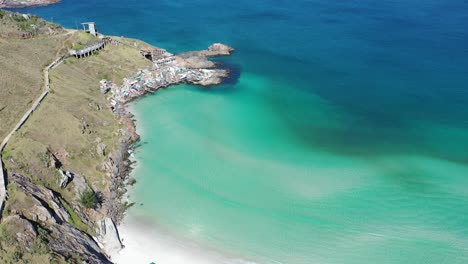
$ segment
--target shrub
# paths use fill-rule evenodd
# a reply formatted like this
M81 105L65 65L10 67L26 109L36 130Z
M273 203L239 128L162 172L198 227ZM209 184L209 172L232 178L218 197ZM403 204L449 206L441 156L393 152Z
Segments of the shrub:
M40 161L42 165L46 168L48 168L49 167L50 159L48 152L41 152L37 154Z
M12 253L12 257L13 261L17 262L21 260L22 260L23 256L23 252L20 251L20 250L16 250Z
M92 229L90 229L86 224L85 225L81 219L68 203L62 197L58 197L61 203L69 214L70 218L68 219L69 223L78 229L92 236L95 236L95 234Z
M16 22L23 22L28 20L20 14L15 14L14 13L13 18Z
M38 238L41 242L48 243L48 241L47 237L49 233L49 231L45 229L40 226L39 225L37 229L38 237Z
M135 183L136 185L136 181L137 182L135 178L130 178L128 181L128 185L133 186Z
M4 161L5 160L9 160L12 156L12 154L10 149L5 149L2 154L3 154Z
M15 240L14 236L8 231L5 225L0 225L0 243L4 243L8 246L14 245L16 241Z
M96 205L98 200L97 197L96 193L92 190L91 189L84 191L81 195L80 199L80 203L86 208L95 208Z
M40 238L36 238L32 246L32 252L36 254L43 255L48 254L50 251L45 241L41 240Z
M74 44L72 48L75 50L80 50L84 48L85 47L81 44L79 43L75 43L77 44Z

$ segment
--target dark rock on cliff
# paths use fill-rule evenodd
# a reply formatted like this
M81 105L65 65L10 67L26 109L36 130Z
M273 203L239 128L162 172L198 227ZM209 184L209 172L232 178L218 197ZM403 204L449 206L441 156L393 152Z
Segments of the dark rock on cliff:
M26 205L18 206L17 212L34 221L44 224L60 224L68 220L70 216L57 197L51 190L39 185L35 185L27 178L21 175L13 174L10 178L19 189L31 199Z
M53 239L49 242L48 246L54 251L63 256L68 257L72 255L73 253L77 253L89 263L92 264L102 264L111 263L103 253L97 244L90 236L79 230L67 223L60 225L54 225L50 228L51 234L50 234Z
M13 215L5 219L4 223L15 222L15 232L17 241L23 244L25 248L30 248L37 235L37 227L47 231L47 245L52 251L66 259L70 258L77 255L87 263L97 264L100 263L111 263L104 254L99 246L90 235L77 228L69 223L71 217L58 194L48 188L32 183L27 177L17 174L13 174L8 178L12 181L10 184L15 186L19 189L15 191L15 195L20 196L21 202L18 200L12 204L9 210ZM83 214L74 208L74 212L84 221L91 226L87 219L82 218Z

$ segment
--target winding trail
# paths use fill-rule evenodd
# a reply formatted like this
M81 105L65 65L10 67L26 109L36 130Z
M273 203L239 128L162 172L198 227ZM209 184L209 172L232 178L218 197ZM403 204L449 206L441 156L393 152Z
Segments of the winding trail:
M57 50L56 55L54 56L58 58L43 69L44 81L43 89L44 91L35 102L32 106L23 116L13 129L4 139L0 145L0 220L5 203L5 201L8 195L6 188L7 181L6 180L6 171L3 166L2 153L4 149L8 142L16 131L20 129L21 127L35 110L37 109L40 104L48 94L50 90L50 86L49 71L60 64L66 57L66 54L61 56L59 55L61 50L65 48L65 42L70 39L75 31L70 30L64 35L69 37L62 42L62 48Z
M4 149L8 142L14 134L17 131L21 128L34 111L38 108L40 104L49 93L50 91L50 86L49 71L61 63L66 56L64 55L59 57L50 64L44 68L43 72L44 76L44 91L34 103L31 108L27 111L9 134L5 137L0 146L0 218L5 202L6 197L7 199L6 180L6 172L3 166L2 153Z

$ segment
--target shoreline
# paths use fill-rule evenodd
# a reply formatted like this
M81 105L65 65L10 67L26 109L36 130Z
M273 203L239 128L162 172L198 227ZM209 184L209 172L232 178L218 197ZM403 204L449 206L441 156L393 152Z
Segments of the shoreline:
M129 104L148 94L154 94L160 89L183 83L190 83L203 86L211 86L220 84L224 78L229 77L229 69L214 69L216 64L210 61L206 57L219 56L229 56L234 49L219 43L215 43L206 50L202 51L197 51L175 55L165 52L165 56L151 59L154 64L151 70L139 70L137 74L132 77L126 78L120 87L106 80L101 80L101 93L106 94L109 90L113 93L107 96L112 112L117 115L119 122L123 125L120 131L122 135L116 150L110 154L109 165L111 169L109 194L111 198L106 201L106 216L113 220L116 226L116 233L121 245L120 249L106 252L112 262L121 263L135 262L144 263L154 261L173 264L190 262L203 264L218 263L256 263L239 260L231 261L222 254L213 250L202 249L200 245L176 239L170 235L166 234L148 224L146 226L154 237L150 238L147 233L138 227L142 224L134 216L128 213L128 209L134 205L131 198L131 190L134 183L138 184L138 180L131 174L139 165L133 166L139 162L131 155L138 146L141 131L137 131L135 109ZM161 60L167 60L168 56L174 59L175 63L161 64ZM200 71L203 75L194 77L190 76L191 72ZM165 76L164 71L169 72L169 79ZM154 254L154 259L148 258ZM155 248L160 249L159 253Z
M160 264L184 264L188 263L199 264L257 264L257 262L246 260L238 256L231 255L208 246L199 244L195 241L182 238L166 230L154 223L145 220L143 216L130 213L124 219L119 227L120 236L124 245L123 249L111 256L111 261L118 264L125 263L150 263L152 262Z
M122 85L118 85L110 81L104 79L100 81L100 89L102 94L111 93L106 96L112 111L116 115L123 126L120 130L122 136L115 151L110 154L106 167L110 169L110 179L109 198L106 203L106 217L111 218L117 226L123 218L126 210L131 204L122 200L127 192L133 163L130 159L130 153L140 139L135 123L134 114L129 109L128 104L146 95L155 93L160 89L165 89L171 86L183 83L190 83L205 87L221 84L223 80L229 76L229 69L216 69L216 64L207 57L228 56L235 50L231 47L220 43L215 43L205 50L182 53L175 55L155 46L147 47L140 49L140 54L151 61L154 65L149 69L140 69L135 75L123 79ZM118 40L112 40L116 45L130 45Z
M64 64L76 64L60 68L56 74L62 76L76 76L75 72L90 73L90 78L73 79L74 86L57 77L56 87L66 88L60 96L53 97L55 104L68 103L67 99L77 99L79 106L71 105L57 120L66 120L70 132L56 138L42 131L34 131L41 139L33 148L19 143L18 153L11 154L8 160L11 175L13 186L27 186L22 189L12 189L9 196L23 195L31 199L27 204L7 202L5 189L0 191L0 206L6 223L20 218L25 220L17 225L32 231L25 237L18 237L17 241L27 248L29 241L38 238L37 228L43 228L51 231L46 234L47 240L42 241L57 258L71 259L80 258L90 263L110 263L110 257L123 248L117 227L122 222L128 208L132 206L128 190L136 181L130 176L135 164L132 154L140 138L136 130L135 117L129 103L147 94L176 84L189 83L205 86L220 84L229 74L228 69L219 69L206 57L229 55L233 49L217 42L206 50L184 55L175 55L140 40L114 36L110 37L100 34L94 37L111 41L110 46L116 50L107 52L108 58L99 60L85 57L99 56L99 52L77 57L66 44L81 43L93 47L86 34L73 29L69 31L35 16L0 10L0 18L5 25L10 26L6 39L12 36L16 39L25 39L25 30L19 30L19 22L32 23L30 27L38 25L37 35L55 37L58 45L51 55L42 59L47 62L44 74L46 90L13 130L13 134L49 92L49 82L48 69L66 57ZM32 163L24 164L15 162L18 154L18 160L24 159L22 146L26 149ZM89 203L83 202L82 198L88 190L95 197ZM93 158L72 162L86 151ZM59 142L69 142L81 137L80 144L64 146ZM98 72L96 65L102 65L103 75L93 76L93 69ZM40 113L34 116L43 122L50 119ZM49 57L62 55L49 65ZM120 85L107 81L101 78L110 78ZM25 44L27 48L35 50L36 46ZM56 186L54 178L50 178L51 174L58 177ZM53 108L42 107L46 113ZM114 67L123 71L115 74ZM75 110L83 105L90 108ZM41 188L30 187L32 182ZM45 185L40 181L48 177ZM3 158L0 165L3 174ZM23 176L33 174L32 179ZM88 90L83 91L82 86L87 86ZM39 194L46 198L38 200ZM44 42L51 40L44 36ZM66 187L73 180L73 185ZM28 38L36 35L31 33ZM6 2L0 0L0 5Z
M197 241L184 238L179 234L173 233L159 225L138 211L138 203L124 211L122 219L117 225L117 230L123 247L118 251L110 255L110 260L115 263L119 264L128 263L136 263L181 264L191 263L196 264L259 264L257 262L227 253L210 246L201 244ZM124 105L125 110L132 116L132 124L138 136L138 140L129 145L129 149L136 149L140 146L135 146L141 139L142 125L136 125L135 120L138 120L136 111L131 102L126 102ZM136 185L140 179L135 175L141 165L136 157L129 154L128 159L130 162L130 167L128 171L128 178L136 179ZM133 203L132 197L134 196L135 186L126 184L126 193L122 199L126 202Z

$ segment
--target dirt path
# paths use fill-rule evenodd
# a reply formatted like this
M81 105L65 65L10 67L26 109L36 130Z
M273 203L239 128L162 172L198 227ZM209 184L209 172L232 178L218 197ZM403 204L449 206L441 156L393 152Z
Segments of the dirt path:
M15 126L11 132L6 136L0 145L0 218L5 202L6 197L7 199L6 180L6 173L3 167L2 157L1 156L4 149L6 145L16 131L18 131L31 115L39 106L40 104L48 94L50 90L49 70L55 67L61 63L65 57L65 55L59 57L50 64L44 68L43 72L44 74L44 91L34 103L30 109L25 113L21 119Z

